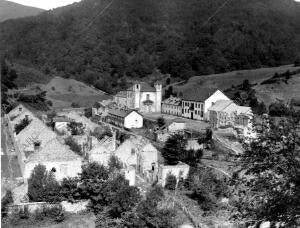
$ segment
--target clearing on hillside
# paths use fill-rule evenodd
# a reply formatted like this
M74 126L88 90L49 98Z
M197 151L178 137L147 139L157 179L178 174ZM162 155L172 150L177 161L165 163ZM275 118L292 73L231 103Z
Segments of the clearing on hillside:
M204 88L217 88L223 90L229 88L233 85L238 85L242 83L246 79L248 79L250 83L260 83L266 79L270 78L276 73L282 73L288 70L292 71L300 68L300 67L295 67L292 65L286 65L277 67L269 68L263 68L248 70L235 71L219 74L215 74L203 76L195 76L190 78L187 83L183 84L174 85L173 87L174 91L178 92L182 91L183 92L195 88L199 89Z

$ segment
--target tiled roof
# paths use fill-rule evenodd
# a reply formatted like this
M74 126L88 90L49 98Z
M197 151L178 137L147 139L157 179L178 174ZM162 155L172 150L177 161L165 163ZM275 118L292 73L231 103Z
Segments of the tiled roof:
M70 150L68 146L64 145L61 143L55 138L51 140L44 146L39 150L33 153L28 156L27 161L41 162L45 162L45 161L49 162L58 161L66 161L81 160L81 157L73 152L74 151Z
M183 92L183 98L182 100L196 101L200 101L203 102L208 98L215 92L218 90L214 88L192 88L194 89L187 90Z
M232 113L235 112L239 115L240 114L250 114L252 113L251 108L246 106L242 106L236 105L233 101L227 100L219 100L221 101L217 101L213 106L208 109L211 111L220 111L228 113Z
M177 97L172 97L172 96L166 99L162 102L163 104L174 105L181 105L181 103L182 99Z

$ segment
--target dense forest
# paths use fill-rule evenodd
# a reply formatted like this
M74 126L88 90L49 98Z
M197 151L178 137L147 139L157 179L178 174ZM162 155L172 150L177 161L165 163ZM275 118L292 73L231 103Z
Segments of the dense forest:
M45 12L37 16L7 21L0 24L0 51L4 51L7 59L38 68L42 70L47 74L54 74L77 79L93 85L100 89L110 92L125 85L128 79L141 79L158 69L163 73L169 73L172 77L185 80L192 76L230 71L238 69L258 68L264 66L276 66L293 62L300 52L300 4L292 0L230 0L220 9L225 0L125 0L114 0L110 6L103 13L102 10L112 1L106 0L84 0L79 3Z

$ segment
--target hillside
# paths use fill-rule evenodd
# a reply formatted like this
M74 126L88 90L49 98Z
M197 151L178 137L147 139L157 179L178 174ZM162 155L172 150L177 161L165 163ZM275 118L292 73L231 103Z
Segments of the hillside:
M112 5L99 16L100 12L109 4L110 0L84 0L78 3L43 13L35 17L3 22L0 27L0 50L5 52L8 58L14 61L26 61L27 65L31 65L44 71L48 70L52 71L57 75L71 77L92 85L107 92L113 92L121 88L125 79L142 79L157 69L164 73L169 73L173 77L185 80L195 75L213 74L238 70L283 65L292 63L300 49L300 4L292 0L249 0L230 1L207 23L207 19L225 2L221 0L208 1L204 0L164 0L160 1L140 0L114 1Z
M97 101L110 98L111 97L102 91L89 86L81 82L77 81L73 79L66 79L59 77L54 77L50 82L45 85L41 86L41 89L47 91L47 98L52 101L54 108L66 108L71 106L71 103L76 103L82 107L88 107L92 105Z
M223 90L223 91L232 87L242 84L245 79L249 80L250 83L254 85L253 88L257 97L259 101L263 101L268 107L272 103L279 100L285 101L287 103L293 98L300 99L300 75L294 75L286 82L288 83L283 82L272 84L267 84L261 85L260 83L267 79L271 78L276 73L280 74L285 72L289 70L291 72L295 70L300 69L300 67L295 67L292 65L284 65L279 67L265 68L261 68L255 69L229 72L221 74L217 74L201 76L196 76L192 77L185 83L183 83L172 85L174 92L180 93L180 92L184 93L191 90L195 89L208 88L217 88Z
M26 6L12 2L3 0L0 0L0 22L10 19L12 19L30 16L34 16L44 11L43 9L32 7Z

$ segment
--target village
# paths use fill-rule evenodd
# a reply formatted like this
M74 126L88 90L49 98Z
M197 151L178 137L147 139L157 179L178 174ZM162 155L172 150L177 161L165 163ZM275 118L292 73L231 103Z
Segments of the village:
M33 205L29 200L27 195L28 187L28 180L36 166L40 164L46 167L46 170L54 175L57 181L78 176L82 171L82 165L96 162L107 167L112 158L118 159L122 165L121 173L128 181L130 186L137 186L144 195L152 184L157 184L166 187L170 175L176 178L176 186L188 177L190 168L189 162L195 158L180 160L173 162L166 162L162 151L169 138L180 135L186 141L185 150L195 153L202 152L197 161L203 166L230 177L231 173L217 166L218 162L233 162L235 155L242 153L242 148L236 145L239 139L245 141L255 138L255 133L252 126L253 115L250 107L240 106L230 99L222 92L216 89L208 89L192 91L180 97L171 96L163 101L163 95L162 84L156 83L152 86L145 82L136 82L126 90L118 92L112 99L99 101L89 108L69 108L46 114L36 114L20 103L3 118L6 135L5 134L8 161L7 168L10 172L6 187L11 187L15 208ZM226 148L231 152L225 155L210 147L212 137L219 142L218 148ZM229 137L235 137L236 141L230 141Z

